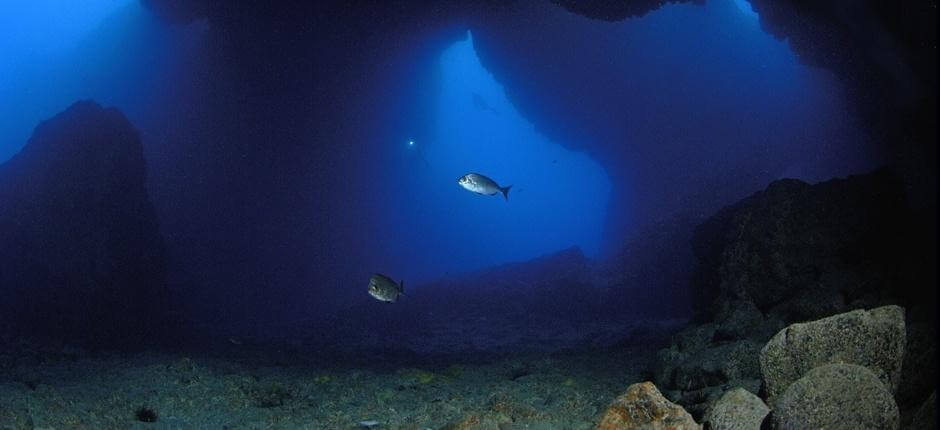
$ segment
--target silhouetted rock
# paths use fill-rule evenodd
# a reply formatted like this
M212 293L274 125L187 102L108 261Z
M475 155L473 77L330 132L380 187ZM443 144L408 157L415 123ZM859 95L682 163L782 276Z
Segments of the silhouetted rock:
M156 15L170 23L179 24L187 24L195 20L208 17L209 9L209 0L140 0L141 4L148 8Z
M766 404L754 394L742 388L736 388L724 393L721 397L706 414L704 420L711 430L751 430L758 429L766 416L770 411Z
M801 429L897 429L899 425L899 412L891 393L868 367L851 364L827 364L813 369L789 386L773 407L771 417L775 430Z
M591 0L587 1L567 0L554 0L554 2L560 5L569 11L593 19L597 19L607 21L619 21L628 18L632 18L641 17L652 11L656 10L669 3L680 3L691 2L697 4L704 4L704 0L648 0L615 2L604 0Z
M148 344L166 310L165 294L166 256L155 213L145 188L146 167L138 132L117 109L104 109L92 101L80 101L51 119L40 123L21 152L0 167L0 273L0 315L10 318L24 332L59 338L72 342L106 345Z
M901 248L906 216L904 195L900 184L892 174L884 170L870 174L832 180L814 185L791 179L776 181L766 189L720 211L697 228L691 244L699 261L698 294L709 308L699 310L715 316L724 301L749 300L763 313L772 315L786 323L823 317L843 311L848 307L857 308L878 304L883 295L894 293L898 287L892 284L900 258L893 250Z
M903 409L911 409L922 403L933 392L937 389L937 337L936 326L913 318L912 323L906 324L906 344L899 388L896 394L896 400ZM937 309L930 309L934 313Z
M864 366L872 370L891 393L896 392L900 381L905 342L904 310L897 306L887 306L869 311L858 310L803 324L794 324L777 333L761 350L760 361L768 402L771 406L775 405L776 399L792 383L813 368L830 363L848 363Z
M895 303L913 306L914 310L906 313L921 334L905 346L911 354L904 354L904 313L890 320L902 333L888 337L893 349L879 354L892 356L889 387L898 390L898 405L905 410L918 407L934 388L936 349L932 323L922 282L915 281L910 268L916 248L905 248L911 237L920 234L916 223L910 223L901 185L890 171L880 171L811 185L795 180L776 181L770 187L720 211L696 228L691 242L699 264L692 291L698 306L696 323L674 336L670 347L660 351L655 380L695 417L715 399L715 391L732 383L727 379L758 380L761 373L748 374L748 366L731 367L746 370L733 375L716 371L715 363L732 360L731 351L747 351L734 346L746 341L762 345L788 324L821 318L852 310ZM815 345L801 354L824 356L838 346L814 352ZM870 354L882 347L868 342ZM789 375L787 385L802 374ZM900 378L900 369L911 374ZM921 379L918 367L926 377Z
M702 429L683 408L666 400L652 382L644 382L631 385L624 394L615 399L604 414L596 430L641 430L670 429L679 430Z
M937 415L936 392L933 392L923 403L914 416L910 424L906 428L921 430L933 430L937 429L937 423L938 419Z

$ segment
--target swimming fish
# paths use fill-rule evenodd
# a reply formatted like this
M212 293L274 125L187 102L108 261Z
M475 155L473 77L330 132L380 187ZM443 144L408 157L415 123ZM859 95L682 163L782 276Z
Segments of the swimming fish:
M469 173L457 179L458 184L464 188L475 193L486 195L494 195L498 193L502 193L508 202L508 194L512 185L501 187L492 179L480 174L474 173Z
M377 300L388 303L392 303L396 302L399 296L403 295L403 280L398 284L393 280L387 276L380 274L375 274L369 279L368 293Z

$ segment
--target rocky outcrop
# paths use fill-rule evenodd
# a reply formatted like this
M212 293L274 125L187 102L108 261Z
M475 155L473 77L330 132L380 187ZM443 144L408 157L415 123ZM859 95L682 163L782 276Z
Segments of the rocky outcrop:
M207 18L209 13L209 1L205 0L140 0L142 5L149 9L156 15L170 23L179 24L187 24L195 20Z
M634 18L641 17L652 11L656 10L669 3L682 3L691 2L695 4L704 4L704 0L646 0L626 2L613 2L602 0L579 1L575 0L552 0L557 4L563 7L570 12L579 14L592 19L596 19L606 21L620 21L629 18Z
M937 342L936 325L919 319L914 316L912 322L906 326L906 345L899 389L895 396L899 405L908 409L914 408L937 389ZM935 312L935 309L926 309L925 312Z
M596 429L601 430L659 430L664 429L683 430L702 429L683 408L666 400L654 385L650 381L631 385L624 394L615 399L604 414Z
M921 430L934 430L938 428L937 423L938 419L937 415L936 392L933 392L916 412L910 424L905 428Z
M165 290L166 256L155 213L146 189L146 165L138 133L121 112L113 108L105 109L92 101L81 101L36 127L34 134L18 154L0 167L0 273L0 318L7 318L25 332L98 345L148 343L167 308Z
M864 366L873 371L891 393L897 392L900 381L905 342L904 310L897 306L887 306L869 311L858 310L803 324L794 324L779 332L765 345L760 354L761 371L764 379L768 403L773 406L777 397L785 391L789 385L813 368L830 363L846 363Z
M816 429L897 429L899 425L899 412L891 393L873 372L866 367L852 364L829 364L814 368L788 387L774 407L771 418L776 430L812 428Z
M710 430L748 430L759 429L764 419L770 411L766 404L758 397L750 392L741 388L736 388L725 393L705 415L704 421Z
M897 392L901 409L916 408L934 388L936 351L934 337L925 335L936 327L924 303L931 303L909 269L915 249L904 248L912 235L902 187L891 172L883 170L812 185L796 180L776 181L770 187L718 212L696 228L691 242L699 263L693 286L696 308L696 323L674 336L670 347L661 351L654 379L668 397L682 405L697 418L726 390L739 385L748 390L761 378L760 371L745 365L733 366L737 373L716 372L715 362L747 363L746 351L761 347L789 324L815 320L855 309L872 309L892 302L909 306L906 313L895 307L873 312L851 313L839 318L836 327L829 323L813 339L813 344L796 347L792 340L805 327L790 328L791 340L784 349L777 338L767 348L773 354L800 354L800 359L820 359L799 369L767 368L766 372L788 372L784 382L779 374L766 374L769 396L774 397L812 367L841 359L851 363L870 365L892 392ZM839 330L852 330L851 337L859 343L844 352L839 343L846 335ZM917 327L908 336L904 327Z
M870 307L899 289L894 276L902 258L893 251L901 247L907 214L902 186L890 172L883 170L869 174L837 179L813 185L797 180L789 179L773 182L766 189L720 211L696 228L692 243L699 265L696 288L706 307L698 310L721 322L735 314L725 309L731 301L751 302L763 315L788 323L824 317L852 308ZM749 325L755 330L762 328L756 316Z

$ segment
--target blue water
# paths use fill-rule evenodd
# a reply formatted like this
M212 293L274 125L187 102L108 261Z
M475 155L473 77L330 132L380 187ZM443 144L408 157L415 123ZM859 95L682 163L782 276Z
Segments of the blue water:
M833 72L801 64L787 42L767 35L749 2L738 0L669 4L640 18L611 23L591 20L556 7L519 3L479 20L468 14L436 26L423 26L427 18L402 9L377 23L347 10L350 25L334 25L313 5L298 6L292 15L256 4L228 19L250 21L251 32L225 28L227 21L196 20L185 25L168 25L135 0L95 1L76 8L71 2L47 0L25 6L3 4L0 72L0 162L9 158L25 144L37 123L86 98L120 109L140 132L147 164L148 188L169 253L168 286L187 314L196 319L261 325L267 320L300 319L371 300L362 292L369 275L379 271L413 286L505 263L522 261L574 247L596 262L620 253L629 240L682 213L700 219L784 176L813 181L869 170L882 159L846 105L845 88ZM469 172L482 173L511 188L508 198L476 195L458 187L456 179Z
M523 260L572 246L579 246L587 255L596 256L600 247L602 228L611 185L602 166L583 152L572 151L540 134L512 105L501 86L479 63L469 33L468 39L449 46L440 56L441 86L434 111L429 112L433 133L425 140L402 139L389 143L401 145L402 156L393 174L401 180L386 184L388 194L379 193L379 206L398 208L389 212L387 224L396 244L408 244L410 257L427 268L450 271L467 271L503 262ZM482 196L462 190L455 181L458 177L471 172L483 173L504 186L512 185L507 201L501 196Z

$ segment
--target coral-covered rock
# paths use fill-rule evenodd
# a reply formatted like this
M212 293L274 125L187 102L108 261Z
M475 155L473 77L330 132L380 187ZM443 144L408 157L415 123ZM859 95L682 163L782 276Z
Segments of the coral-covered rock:
M760 354L760 365L764 380L768 402L771 406L775 405L776 399L792 383L817 366L832 363L847 363L865 366L873 371L891 393L896 392L900 381L905 343L905 331L904 310L897 306L887 306L867 311L858 310L807 323L791 325L778 333L765 345Z
M771 418L776 430L799 429L897 429L899 425L899 412L892 395L873 372L864 366L849 364L829 364L812 369L788 387L775 404Z
M71 341L106 345L129 342L147 344L167 310L165 284L167 259L155 212L146 189L146 165L138 132L117 109L106 109L91 101L81 101L36 127L33 135L19 153L0 167L0 273L0 319L7 317L21 329L32 334L46 335Z
M704 420L711 430L751 430L760 428L761 424L770 411L766 404L754 394L742 388L736 388L724 393L721 397L706 414Z
M596 430L662 430L669 429L678 430L701 429L700 425L695 422L690 414L681 407L668 401L650 381L631 385L624 394L619 397L609 406Z

